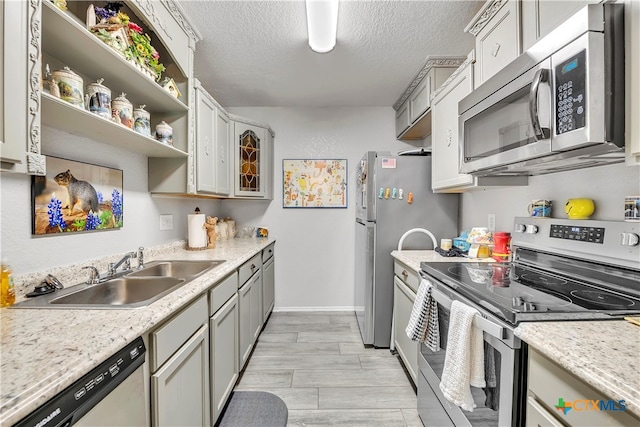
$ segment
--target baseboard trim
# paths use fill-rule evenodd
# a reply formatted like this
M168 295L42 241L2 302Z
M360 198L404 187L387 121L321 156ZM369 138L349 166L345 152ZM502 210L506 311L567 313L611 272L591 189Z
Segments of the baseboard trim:
M338 307L332 306L334 307L274 307L273 312L354 312L356 307L352 306L344 306Z

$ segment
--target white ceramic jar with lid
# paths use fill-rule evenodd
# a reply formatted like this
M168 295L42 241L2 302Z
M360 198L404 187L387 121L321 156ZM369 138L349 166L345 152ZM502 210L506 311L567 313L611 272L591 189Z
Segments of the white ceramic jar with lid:
M111 99L111 90L101 83L105 80L101 78L94 83L87 84L85 99L85 106L87 110L99 116L109 120L112 118Z
M133 125L133 130L145 136L151 137L150 122L150 113L144 109L146 105L141 105L133 111L134 124Z
M171 126L164 121L161 121L156 127L155 138L160 142L173 146L173 130Z
M122 93L112 101L112 117L115 122L123 125L131 129L133 128L133 105L126 97L126 93Z
M51 75L51 83L57 87L51 92L55 96L59 96L59 98L79 108L84 109L85 99L84 101L83 80L79 75L74 72L66 65L63 69L59 70L53 71Z

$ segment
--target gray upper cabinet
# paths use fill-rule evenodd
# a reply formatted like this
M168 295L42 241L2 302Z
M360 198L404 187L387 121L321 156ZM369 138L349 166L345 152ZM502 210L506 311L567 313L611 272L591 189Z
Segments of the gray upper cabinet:
M555 0L551 2L543 0L527 0L521 2L522 26L522 39L523 51L525 51L556 27L584 6L591 3L599 3L601 0Z
M227 114L222 109L200 84L196 81L195 91L196 95L196 188L198 193L204 193L226 195L230 194L230 184L229 121Z
M234 197L244 197L268 199L273 198L273 133L268 126L245 121L237 116L233 116L231 121L234 127L232 147L234 151Z
M403 94L396 102L393 107L396 112L396 137L400 140L420 140L431 134L431 96L465 59L460 57L437 57L429 56L424 66L414 78Z
M475 66L475 87L477 87L496 73L518 56L522 52L520 32L520 10L521 4L520 0L488 0L464 30L475 36L475 48L477 60Z

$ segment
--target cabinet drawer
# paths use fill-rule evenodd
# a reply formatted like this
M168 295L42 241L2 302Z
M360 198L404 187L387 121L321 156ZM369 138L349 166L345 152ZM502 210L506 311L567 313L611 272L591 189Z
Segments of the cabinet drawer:
M248 261L241 266L239 270L239 279L238 286L240 287L256 272L261 268L261 255L262 254L258 253Z
M419 286L420 280L419 273L398 261L394 261L394 274L398 277L411 289L412 289L416 294Z
M238 286L238 273L235 272L221 281L209 292L209 314L210 316L214 314L237 292Z
M274 254L274 249L275 243L272 243L266 248L262 251L262 261L263 265L265 264L267 260L271 259Z
M151 348L151 369L153 373L180 348L179 347L191 337L201 326L207 322L207 297L204 295L197 300L162 326L150 334Z
M555 413L560 396L567 402L573 402L579 400L577 410L571 410L560 417L564 424L576 426L622 426L639 425L640 421L627 412L617 411L588 410L583 399L590 402L598 400L613 404L615 400L615 408L620 408L616 399L607 396L602 393L534 350L530 348L529 357L529 372L528 379L529 397L532 398L550 413Z

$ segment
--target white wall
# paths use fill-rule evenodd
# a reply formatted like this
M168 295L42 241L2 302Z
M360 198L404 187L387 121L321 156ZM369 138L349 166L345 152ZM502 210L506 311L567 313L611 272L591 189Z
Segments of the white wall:
M487 214L492 213L496 214L496 230L511 231L515 216L528 216L527 205L534 199L548 199L553 201L552 218L567 218L563 208L568 198L590 198L594 200L596 209L591 219L606 220L623 220L624 196L640 194L640 166L627 166L622 163L618 164L530 177L528 186L469 192L462 195L461 216L459 224L461 230L468 230L474 226L487 226Z
M192 212L197 205L205 214L218 215L221 202L214 200L152 197L147 191L147 157L43 126L42 138L45 143L44 154L123 170L124 187L123 192L124 223L122 229L94 232L36 237L31 235L31 176L4 173L0 175L1 194L0 219L2 256L7 257L16 274L32 272L56 266L79 263L83 261L133 250L140 246L146 247L186 238L187 214ZM173 214L173 230L159 231L159 214Z
M276 133L274 157L274 198L273 202L222 201L223 216L232 216L239 225L265 225L269 227L270 235L276 237L276 308L284 309L339 308L351 309L354 304L354 250L356 165L366 150L396 152L413 146L395 140L394 118L396 113L389 107L368 108L229 108L230 112L270 124ZM284 209L282 197L282 160L286 158L336 158L348 160L348 209Z

